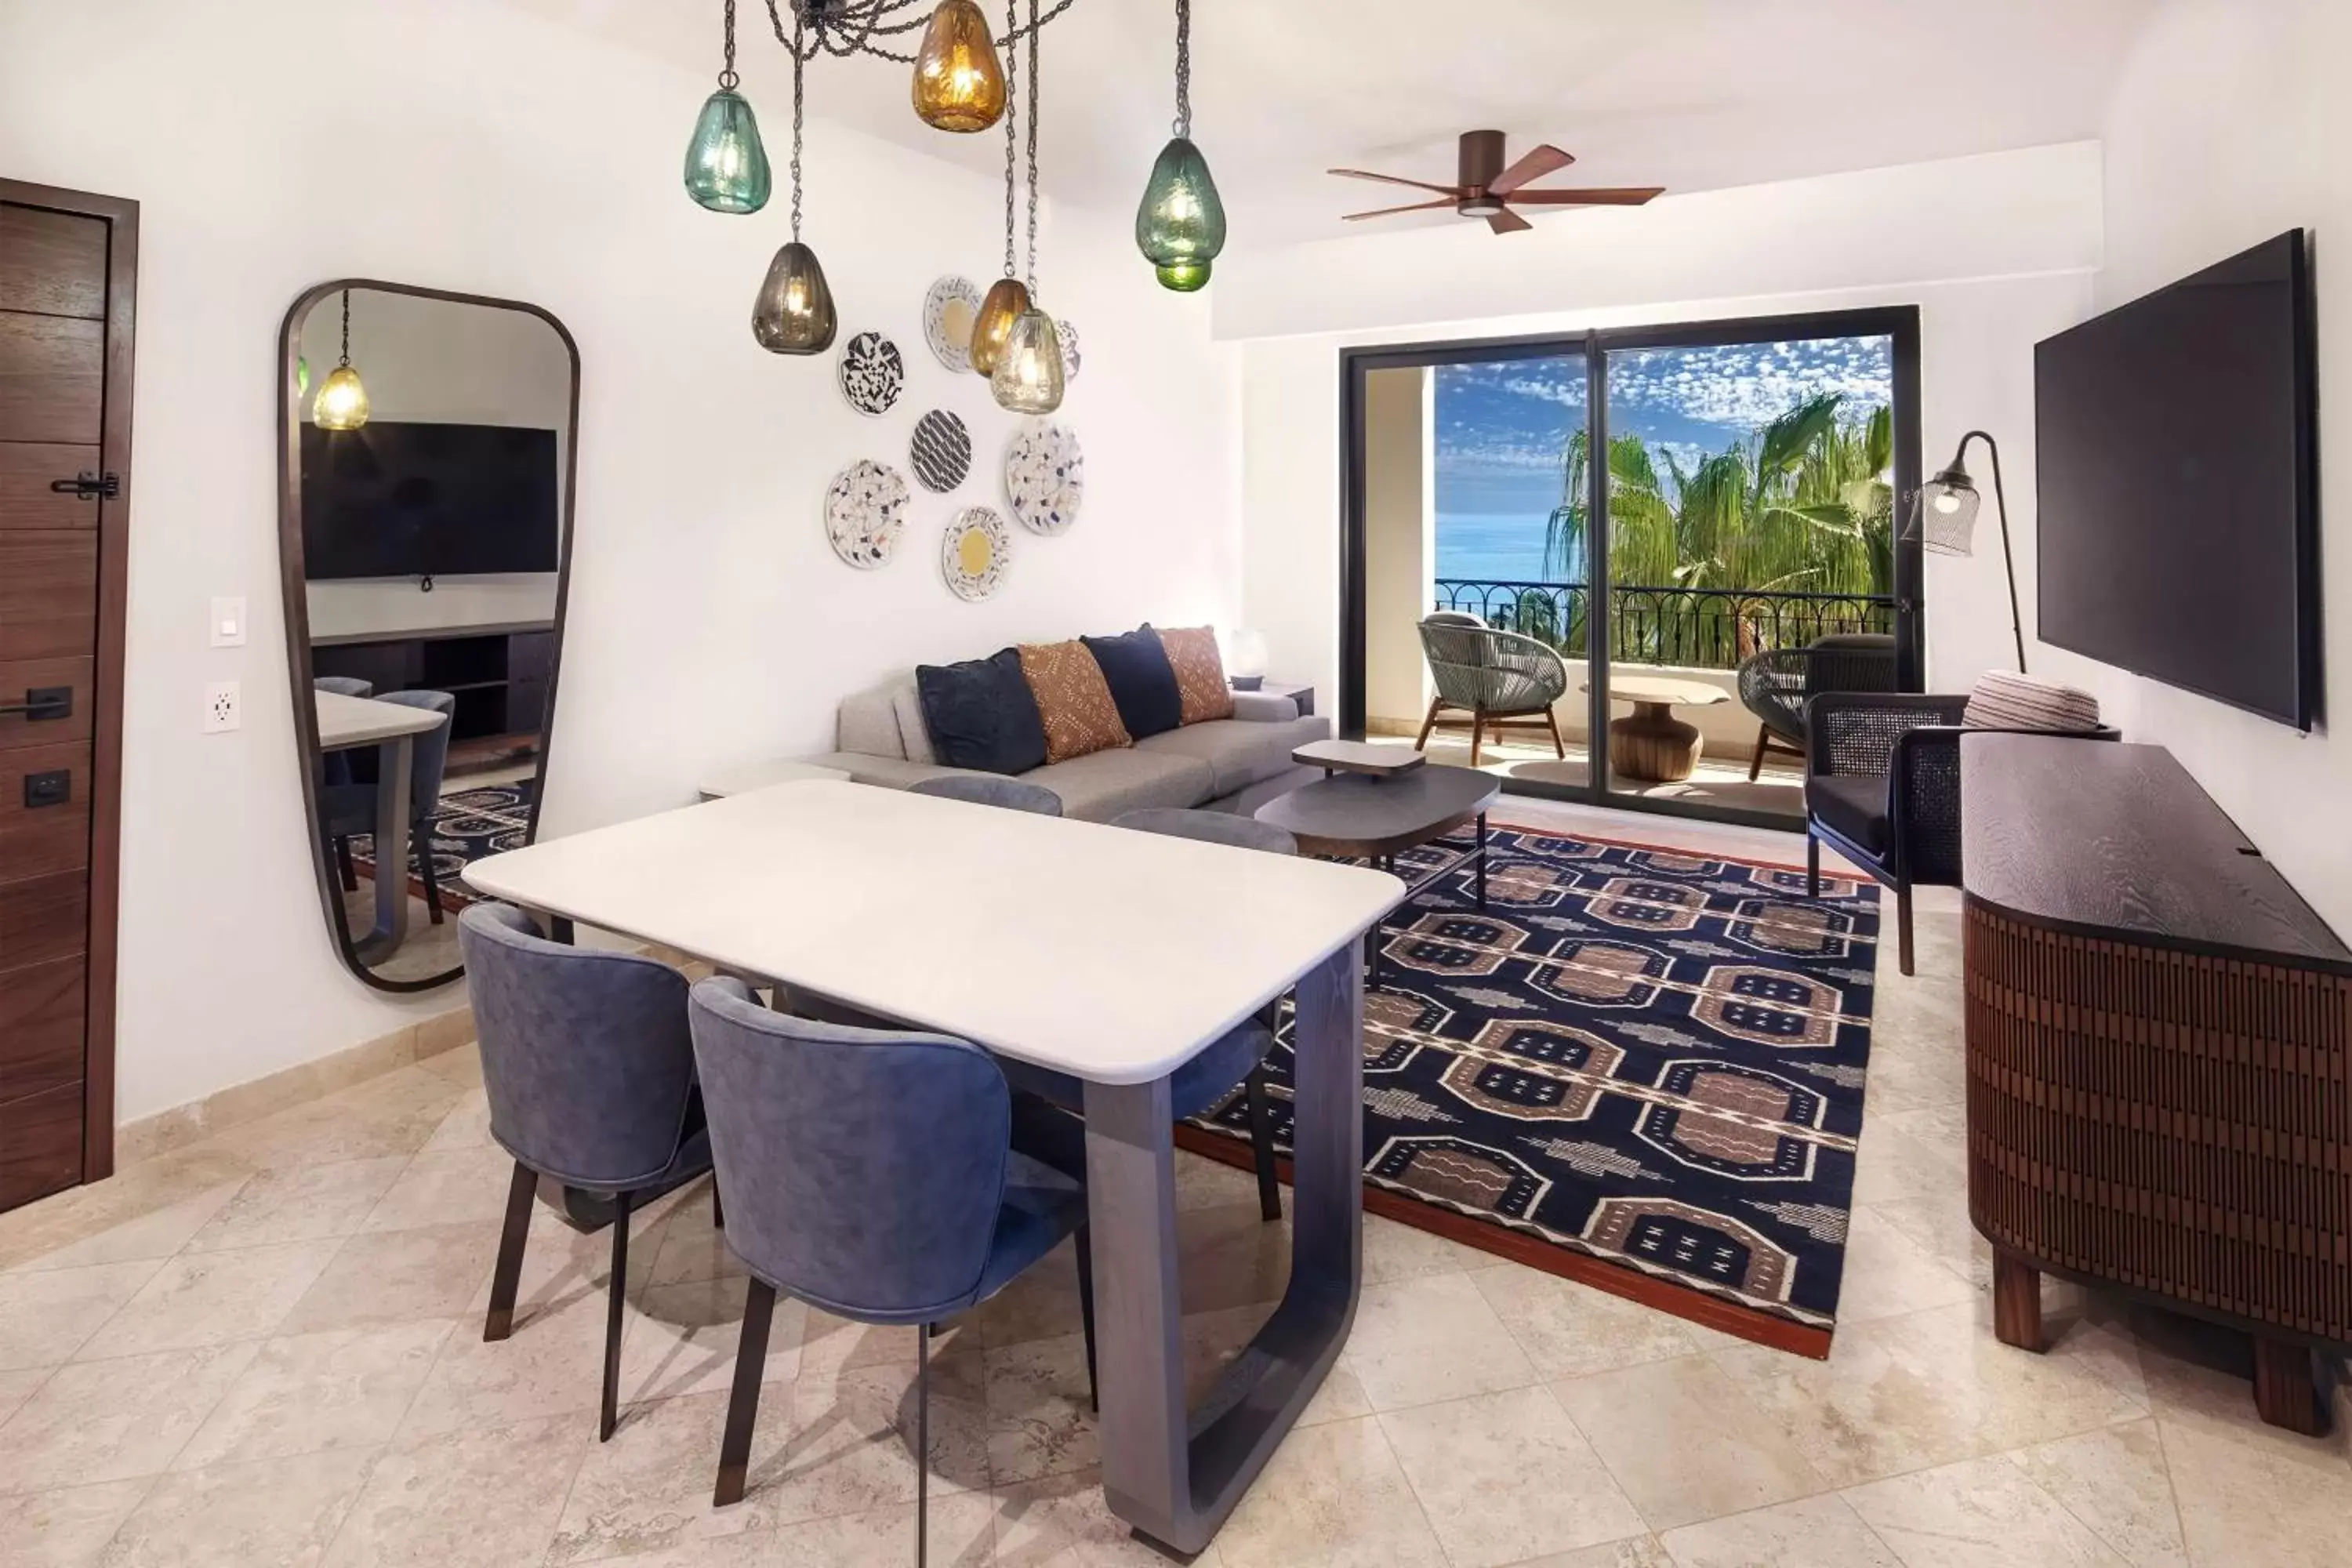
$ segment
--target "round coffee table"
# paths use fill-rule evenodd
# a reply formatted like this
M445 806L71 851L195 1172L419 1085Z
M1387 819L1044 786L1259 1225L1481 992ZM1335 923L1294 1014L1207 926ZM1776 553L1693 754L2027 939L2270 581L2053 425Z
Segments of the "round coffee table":
M1633 714L1612 721L1609 728L1612 771L1630 779L1657 784L1689 779L1702 752L1703 736L1695 726L1672 716L1675 706L1706 707L1729 700L1729 693L1706 682L1663 677L1612 675L1608 685L1610 700L1633 704Z

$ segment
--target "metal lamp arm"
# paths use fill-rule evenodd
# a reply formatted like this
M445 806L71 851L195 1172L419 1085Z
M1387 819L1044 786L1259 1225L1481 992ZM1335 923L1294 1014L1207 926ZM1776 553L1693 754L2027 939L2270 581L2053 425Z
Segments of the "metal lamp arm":
M1969 442L1982 440L1990 456L2006 579L2012 616L2012 628L2020 674L2026 673L2027 666L2005 494L2005 488L1998 441L1984 430L1970 430L1962 438L1950 467L1962 469Z

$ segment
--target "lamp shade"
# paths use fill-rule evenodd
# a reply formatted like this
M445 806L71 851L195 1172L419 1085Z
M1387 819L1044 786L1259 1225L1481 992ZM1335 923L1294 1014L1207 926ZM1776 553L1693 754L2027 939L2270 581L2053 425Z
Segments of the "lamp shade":
M1923 548L1940 554L1965 556L1973 554L1973 533L1981 504L1981 496L1964 469L1953 468L1940 473L1920 489L1917 505L1917 536Z
M766 205L772 191L772 173L751 105L739 93L725 88L710 95L700 112L685 158L684 179L687 191L700 206L733 216L755 213Z
M1059 407L1065 393L1065 370L1057 331L1052 318L1033 306L1016 318L991 375L992 393L999 405L1012 412L1036 415L1050 414Z
M1210 279L1213 261L1226 243L1227 219L1206 161L1192 140L1180 136L1170 140L1156 161L1136 215L1135 236L1139 249L1154 265L1160 283L1173 291L1191 292L1204 287Z
M1268 655L1265 640L1260 632L1248 628L1234 628L1227 637L1223 652L1225 671L1237 684L1245 679L1254 685L1262 679L1266 668Z
M976 133L998 123L1005 109L1006 81L984 16L973 0L941 0L926 27L912 72L912 102L919 118L933 128L955 133Z
M806 355L823 353L834 343L838 316L824 274L812 248L795 239L778 249L755 300L751 324L755 338L764 349L778 354Z
M313 403L313 419L318 428L332 431L354 431L365 426L370 418L370 399L358 372L346 362L329 373Z
M1020 280L1010 277L998 279L988 290L974 325L971 347L971 367L983 377L992 377L999 358L1018 318L1031 307L1027 288Z

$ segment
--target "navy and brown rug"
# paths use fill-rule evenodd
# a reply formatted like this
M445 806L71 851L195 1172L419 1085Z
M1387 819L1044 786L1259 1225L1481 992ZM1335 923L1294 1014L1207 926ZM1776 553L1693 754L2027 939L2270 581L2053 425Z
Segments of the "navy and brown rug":
M1825 1357L1836 1313L1867 1062L1877 915L1875 887L1825 876L1822 899L1808 899L1801 869L1499 827L1492 833L1487 909L1476 909L1467 873L1444 879L1394 916L1386 931L1382 986L1367 994L1363 1074L1368 1209L1759 1342ZM1188 1148L1245 1165L1246 1108L1238 1100L1180 1133ZM1273 1060L1278 1143L1288 1142L1287 1027ZM1466 841L1433 844L1400 871L1429 871L1470 847Z
M461 879L465 866L489 855L524 847L528 840L537 781L528 778L513 782L445 792L429 818L428 836L443 908L453 912L478 900ZM351 843L354 869L360 877L373 879L373 835L353 835ZM411 869L410 887L414 897L424 898L423 879Z

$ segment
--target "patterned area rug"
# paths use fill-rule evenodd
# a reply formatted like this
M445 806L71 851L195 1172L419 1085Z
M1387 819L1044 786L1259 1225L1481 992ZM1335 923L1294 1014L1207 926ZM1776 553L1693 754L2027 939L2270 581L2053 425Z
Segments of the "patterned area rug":
M1836 1310L1862 1113L1878 915L1874 886L1825 876L1821 900L1807 899L1801 870L1498 827L1491 835L1487 909L1475 908L1470 871L1445 877L1391 919L1380 989L1367 992L1364 1059L1367 1208L1762 1343L1825 1357ZM1237 1100L1179 1135L1189 1148L1246 1164L1246 1107ZM1274 1060L1278 1142L1288 1144L1288 1025ZM1429 872L1469 849L1466 838L1401 858L1400 871Z
M537 784L531 778L508 784L478 787L445 794L430 818L430 842L443 907L454 911L479 900L461 880L465 866L488 855L524 847ZM355 835L351 841L354 868L360 877L373 879L373 835ZM413 895L424 898L423 880L412 872L410 881Z

